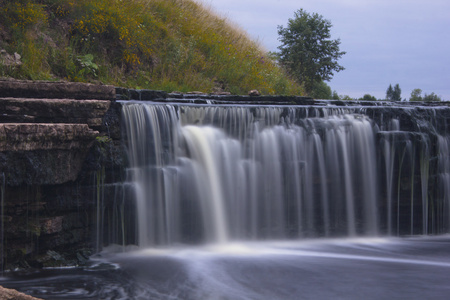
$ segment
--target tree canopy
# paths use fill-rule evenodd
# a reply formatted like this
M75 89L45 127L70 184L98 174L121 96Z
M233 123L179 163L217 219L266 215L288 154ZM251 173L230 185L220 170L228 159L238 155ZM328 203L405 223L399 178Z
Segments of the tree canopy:
M411 94L409 101L420 101L429 102L442 101L442 99L437 95L433 92L430 94L425 94L422 98L422 90L418 88L412 91Z
M411 93L410 99L408 100L413 101L423 101L423 99L421 95L422 94L422 90L418 88L416 89L414 89Z
M315 82L312 90L310 94L310 96L316 99L332 99L332 92L331 87L327 85L324 81L317 81L319 82Z
M315 84L324 81L329 81L333 77L334 73L344 70L344 67L338 64L338 59L342 57L346 52L340 50L340 39L332 40L330 34L331 22L325 19L320 15L316 13L310 14L302 9L295 12L294 18L288 20L287 27L278 26L279 39L282 44L277 48L281 51L278 53L279 61L292 75L299 83L303 84L307 93L310 93L313 89Z
M391 84L390 84L386 92L386 100L391 101L401 101L401 90L399 84L395 84L394 89Z
M369 94L363 94L365 95L361 98L359 98L359 100L372 101L377 101L377 98L376 97Z

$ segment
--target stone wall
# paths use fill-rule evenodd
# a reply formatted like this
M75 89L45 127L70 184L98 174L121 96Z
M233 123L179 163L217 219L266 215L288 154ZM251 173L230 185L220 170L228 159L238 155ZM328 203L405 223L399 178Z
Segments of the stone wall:
M0 172L1 208L0 238L2 258L0 268L4 269L84 264L96 246L97 192L99 188L97 178L103 174L117 174L121 172L123 156L120 140L120 108L115 101L115 88L111 86L61 82L41 82L0 80Z

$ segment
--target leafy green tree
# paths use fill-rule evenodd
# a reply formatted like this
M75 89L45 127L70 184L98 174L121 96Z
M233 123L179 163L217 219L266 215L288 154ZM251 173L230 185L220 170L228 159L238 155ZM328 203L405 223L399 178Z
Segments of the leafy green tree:
M423 101L422 95L420 94L422 94L422 90L420 89L414 89L411 93L411 95L409 101Z
M348 95L343 95L339 97L341 98L339 99L344 100L355 100Z
M423 101L427 102L431 102L442 101L442 99L433 92L432 93L428 95L426 94L424 95L423 100Z
M337 91L333 91L332 94L332 99L335 100L340 100L340 96L339 96Z
M360 100L373 101L377 101L376 97L369 94L365 94L362 98L358 99Z
M401 101L401 90L399 84L395 84L394 89L391 84L390 84L386 92L386 100L391 101Z
M334 74L345 69L336 61L343 56L346 52L340 51L340 39L332 40L330 34L331 22L325 19L320 15L316 13L310 14L302 9L296 11L293 19L289 19L286 29L282 26L278 26L279 39L282 44L277 48L281 51L278 53L279 61L287 70L291 72L292 76L297 79L299 83L303 84L307 93L312 93L315 83L322 81L330 81Z
M420 89L415 89L411 92L411 96L409 100L410 101L420 101L429 102L442 101L442 99L433 92L430 94L425 94L422 98L422 90Z
M313 90L311 91L310 96L316 99L332 99L332 92L330 86L328 86L324 81L320 81L318 82L314 82Z

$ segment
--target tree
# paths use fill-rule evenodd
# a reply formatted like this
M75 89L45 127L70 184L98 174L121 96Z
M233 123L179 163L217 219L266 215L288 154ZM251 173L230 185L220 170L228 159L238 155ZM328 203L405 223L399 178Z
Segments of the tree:
M328 86L324 81L320 81L318 82L314 82L314 85L312 90L310 94L310 96L316 99L331 99L332 97L332 92L330 86Z
M348 95L341 95L340 98L342 100L355 100L352 98Z
M373 101L377 101L376 97L369 94L365 94L362 98L358 99L360 100Z
M411 95L409 101L423 101L423 99L421 95L422 94L422 90L420 89L414 89L411 93Z
M337 91L335 89L332 93L332 99L335 100L340 100L340 96L339 96Z
M438 96L433 92L432 93L428 95L426 93L424 96L423 101L428 102L432 102L441 101L441 98Z
M411 93L410 101L420 101L429 102L442 101L442 99L433 92L432 93L428 95L426 93L422 98L422 90L420 89L414 89Z
M391 100L396 101L401 101L401 90L399 86L399 84L396 84L394 88L393 99Z
M391 101L392 101L394 92L391 84L390 84L386 92L386 100Z
M401 101L401 90L399 84L396 84L393 89L391 84L390 84L386 92L386 100L391 101Z
M286 29L282 26L278 26L279 39L282 44L277 48L281 51L278 53L279 61L298 81L299 83L303 84L307 93L311 93L315 83L322 81L330 81L334 74L345 69L338 64L337 60L343 56L346 52L340 51L340 39L331 40L330 29L332 27L331 22L325 19L320 15L316 13L310 14L300 8L295 14L294 19L289 19Z

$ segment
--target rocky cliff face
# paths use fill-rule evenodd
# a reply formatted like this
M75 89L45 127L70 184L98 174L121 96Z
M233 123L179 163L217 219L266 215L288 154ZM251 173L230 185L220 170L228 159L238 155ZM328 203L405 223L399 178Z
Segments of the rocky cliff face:
M99 188L97 179L115 168L119 174L122 157L118 125L119 111L115 101L115 88L110 86L60 82L39 82L0 80L0 174L1 206L0 240L2 257L1 269L21 267L37 267L57 265L74 265L82 263L87 259L94 246L95 233L94 224L97 216L96 195Z

